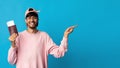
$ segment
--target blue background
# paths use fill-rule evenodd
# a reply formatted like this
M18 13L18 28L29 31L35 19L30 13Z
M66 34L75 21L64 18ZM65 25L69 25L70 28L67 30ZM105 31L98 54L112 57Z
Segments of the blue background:
M7 58L8 50L10 46L10 43L8 39L9 35L8 29L6 25L6 22L10 20L14 20L17 26L19 32L20 32L26 29L26 27L24 19L24 14L27 8L32 7L38 10L40 10L39 16L40 20L39 21L39 25L38 29L45 31L49 34L54 41L55 43L59 45L61 40L63 36L63 34L66 28L72 25L78 24L78 26L74 31L69 37L69 41L68 42L69 44L68 51L63 58L55 59L53 56L49 55L48 58L48 67L51 68L120 68L120 1L118 0L0 0L0 68L15 68L15 66L12 66L8 63Z

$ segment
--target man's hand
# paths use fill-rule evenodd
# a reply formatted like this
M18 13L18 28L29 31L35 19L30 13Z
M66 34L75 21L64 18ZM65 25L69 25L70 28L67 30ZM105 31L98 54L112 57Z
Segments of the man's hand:
M12 46L15 47L15 39L17 38L18 34L17 33L13 33L9 38L9 39L12 43Z
M17 36L16 32L15 34L14 32L9 38L10 41L13 42L14 42Z
M78 26L76 25L74 26L72 26L68 27L64 33L64 37L66 37L67 38L69 34L73 32L74 28Z

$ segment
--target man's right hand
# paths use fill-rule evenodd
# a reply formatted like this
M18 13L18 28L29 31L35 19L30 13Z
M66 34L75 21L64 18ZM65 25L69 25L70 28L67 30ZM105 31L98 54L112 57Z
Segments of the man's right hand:
M11 40L12 46L13 47L15 47L15 39L17 38L18 34L17 33L13 33L9 38L10 42Z
M9 38L10 41L13 42L14 42L18 35L16 34L18 33L13 33Z

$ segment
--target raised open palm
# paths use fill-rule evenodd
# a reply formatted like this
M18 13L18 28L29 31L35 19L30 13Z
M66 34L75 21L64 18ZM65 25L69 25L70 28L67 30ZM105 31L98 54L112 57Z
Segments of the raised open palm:
M75 27L77 27L77 25L73 25L75 26L71 26L67 28L64 34L65 38L66 37L71 33L72 33Z

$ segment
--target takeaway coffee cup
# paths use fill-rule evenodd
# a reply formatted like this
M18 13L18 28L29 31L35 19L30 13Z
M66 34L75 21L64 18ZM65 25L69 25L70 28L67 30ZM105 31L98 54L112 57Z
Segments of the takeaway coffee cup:
M7 24L10 35L14 34L12 33L17 33L18 35L18 32L16 26L14 22L14 20L10 20L12 21L8 21Z

